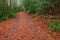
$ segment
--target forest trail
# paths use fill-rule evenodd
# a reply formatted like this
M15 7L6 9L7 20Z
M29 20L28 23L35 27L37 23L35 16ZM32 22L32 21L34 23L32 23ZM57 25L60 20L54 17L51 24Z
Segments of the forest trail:
M27 13L23 12L19 12L21 13L18 13L16 18L8 20L4 22L0 23L0 40L45 40L40 34L40 32L36 26L31 22L33 21L30 21L30 19Z

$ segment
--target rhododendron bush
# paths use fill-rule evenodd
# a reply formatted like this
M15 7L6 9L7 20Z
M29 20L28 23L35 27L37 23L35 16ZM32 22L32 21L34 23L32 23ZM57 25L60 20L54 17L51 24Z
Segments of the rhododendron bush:
M35 13L36 12L40 14L53 14L58 13L59 15L60 11L59 12L60 8L60 0L24 0L23 2L24 8L25 6L25 11L28 11L30 13Z

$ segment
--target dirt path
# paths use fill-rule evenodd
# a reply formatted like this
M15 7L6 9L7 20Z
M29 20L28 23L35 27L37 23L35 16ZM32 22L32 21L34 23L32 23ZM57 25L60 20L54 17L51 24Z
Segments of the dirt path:
M19 12L16 19L10 20L8 21L8 22L6 21L7 23L4 25L5 22L4 22L0 24L0 27L4 25L5 26L6 30L4 31L4 29L2 28L3 30L1 31L1 33L0 33L0 40L46 40L40 35L40 30L38 30L38 28L31 22L28 16L25 12L20 12L20 13ZM11 24L10 22L12 22ZM9 22L9 21L11 21ZM8 24L9 24L9 25ZM7 26L8 25L8 26ZM11 25L11 26L10 25ZM8 30L8 31L7 31ZM2 31L3 31L3 32ZM2 33L2 34L1 33Z

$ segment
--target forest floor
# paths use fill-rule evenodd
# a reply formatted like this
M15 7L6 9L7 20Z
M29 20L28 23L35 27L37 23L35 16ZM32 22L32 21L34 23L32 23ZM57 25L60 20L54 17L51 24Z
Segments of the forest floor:
M12 18L3 22L0 22L0 40L60 40L60 32L50 31L48 30L48 26L46 22L47 21L49 21L45 18L38 20L36 20L40 18L38 18L39 16L35 18L32 18L33 14L32 16L30 16L26 13L24 12L20 12L18 13L17 14L16 18Z

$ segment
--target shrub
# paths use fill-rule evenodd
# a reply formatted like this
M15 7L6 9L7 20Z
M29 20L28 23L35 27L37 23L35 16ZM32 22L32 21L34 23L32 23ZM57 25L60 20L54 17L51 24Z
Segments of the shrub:
M25 9L25 11L28 11L30 13L35 13L36 12L35 9L36 0L24 0L23 3L23 5Z
M58 20L53 20L48 23L50 27L48 29L52 31L55 30L60 31L60 24Z
M25 8L25 10L30 12L33 13L38 12L36 13L43 14L53 14L58 13L59 14L60 13L59 9L60 11L60 7L59 4L60 6L60 1L58 0L24 0L23 4Z

